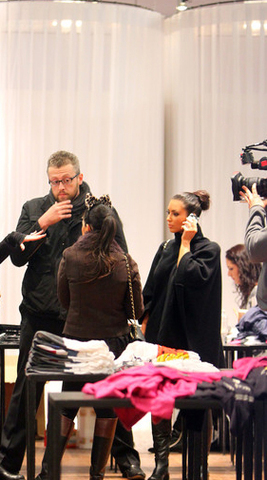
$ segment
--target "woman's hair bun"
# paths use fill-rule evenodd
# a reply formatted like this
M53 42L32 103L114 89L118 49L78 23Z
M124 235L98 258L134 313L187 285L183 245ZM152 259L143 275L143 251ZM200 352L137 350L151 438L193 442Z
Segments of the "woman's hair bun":
M204 211L209 209L210 207L210 197L209 193L205 190L198 190L194 192L193 193L198 197L201 207L201 209Z

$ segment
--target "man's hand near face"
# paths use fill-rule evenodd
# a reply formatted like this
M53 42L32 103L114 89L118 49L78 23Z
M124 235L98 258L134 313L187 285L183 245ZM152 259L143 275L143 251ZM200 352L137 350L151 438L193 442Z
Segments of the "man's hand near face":
M39 218L38 222L40 226L43 231L46 231L47 228L52 225L59 222L60 220L70 218L73 206L70 200L66 200L61 202L56 202Z

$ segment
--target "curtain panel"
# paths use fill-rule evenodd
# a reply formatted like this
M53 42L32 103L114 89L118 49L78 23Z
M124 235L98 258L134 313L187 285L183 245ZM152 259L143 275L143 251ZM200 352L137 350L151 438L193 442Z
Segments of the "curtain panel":
M223 280L223 305L230 323L235 324L234 310L236 306L233 283L227 276L224 259L226 248L243 241L248 214L248 207L232 200L231 179L234 171L241 171L244 176L266 176L265 172L253 171L241 164L239 157L243 146L266 139L266 63L267 4L255 2L249 3L236 2L191 9L165 19L158 13L132 6L82 2L21 1L17 2L0 2L0 147L2 207L1 238L14 229L23 203L26 199L47 194L46 161L50 154L59 149L71 150L78 155L85 178L95 195L108 192L123 221L130 252L138 263L144 284L154 254L160 242L169 235L166 229L165 213L170 197L177 192L205 188L211 195L211 209L203 214L200 222L205 235L221 244ZM2 323L19 323L20 291L23 269L15 268L8 260L0 267L0 313Z
M223 270L223 306L232 325L237 323L234 311L237 307L232 280L228 278L225 263L225 251L237 243L243 243L245 227L248 219L248 205L233 201L230 177L238 170L246 177L266 177L267 173L241 165L240 154L246 145L262 141L266 138L267 112L266 108L267 92L267 4L254 1L249 3L236 2L188 10L165 20L164 25L165 44L164 85L165 99L166 203L173 194L187 190L207 189L211 196L211 206L209 211L203 213L200 221L204 234L220 244ZM254 155L256 159L264 155L260 153Z
M163 236L164 183L163 130L163 86L162 75L163 47L162 16L158 13L131 6L83 2L17 1L11 2L0 2L0 117L1 207L1 238L15 228L23 203L30 198L46 195L49 189L46 172L46 162L51 153L61 149L73 152L80 158L82 173L96 196L108 193L123 222L130 253L139 264L142 278L146 276L155 251ZM0 317L2 323L19 323L20 319L18 308L21 298L21 283L24 270L14 267L8 259L0 268Z

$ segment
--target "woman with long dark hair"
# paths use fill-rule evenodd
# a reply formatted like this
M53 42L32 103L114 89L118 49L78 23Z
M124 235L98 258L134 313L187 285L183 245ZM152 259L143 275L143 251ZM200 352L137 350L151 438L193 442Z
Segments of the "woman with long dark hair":
M104 340L117 359L131 340L127 319L132 317L132 313L125 254L121 248L115 240L116 222L109 197L106 195L98 199L87 193L86 202L86 210L83 217L82 235L75 244L64 251L58 273L58 296L62 306L68 311L63 336L81 341L96 340ZM99 480L103 479L106 463L110 453L117 422L116 416L112 410L97 409L93 444L91 454L90 480ZM127 253L127 258L130 269L135 311L137 316L143 315L143 302L140 276L136 262ZM63 455L65 446L72 430L73 420L77 413L77 409L67 409L62 412L61 425L61 450ZM48 480L47 461L49 445L42 464L42 470L36 480ZM83 384L74 382L68 383L64 381L63 390L81 390ZM135 479L145 478L141 469L135 466Z
M254 263L250 261L249 257L244 244L237 244L226 251L226 263L228 270L228 275L233 279L239 298L239 309L247 309L256 305L256 297L257 285L261 269L261 263Z

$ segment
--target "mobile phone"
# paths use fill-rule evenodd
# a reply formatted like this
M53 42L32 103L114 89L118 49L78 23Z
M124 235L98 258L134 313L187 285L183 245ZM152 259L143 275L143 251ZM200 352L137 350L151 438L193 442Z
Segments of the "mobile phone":
M187 218L190 219L195 219L197 223L199 220L199 218L195 215L197 214L192 213L191 212Z

